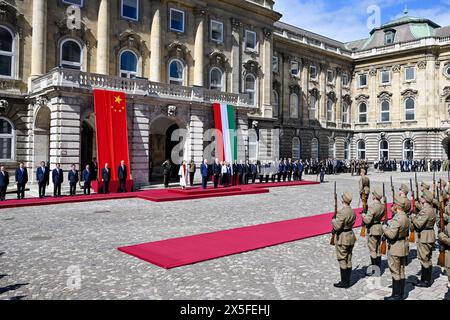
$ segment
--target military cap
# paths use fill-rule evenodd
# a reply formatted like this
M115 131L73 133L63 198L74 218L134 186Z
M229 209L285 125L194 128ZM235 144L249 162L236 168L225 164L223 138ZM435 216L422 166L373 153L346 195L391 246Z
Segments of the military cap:
M431 186L430 188L430 185L423 181L421 183L421 187L422 187L427 190L430 190Z
M398 206L404 210L407 208L407 201L408 201L405 197L401 197L397 195L395 195L394 198L394 204Z
M352 194L350 192L346 192L342 195L342 199L345 203L350 204L352 201Z
M434 198L432 193L428 190L424 190L422 195L422 199L423 198L429 203L433 203Z
M410 190L409 191L409 187L405 184L401 184L401 186L399 190L401 190L404 194L408 194Z
M378 187L374 189L372 193L375 197L376 199L380 200L383 196L382 190Z

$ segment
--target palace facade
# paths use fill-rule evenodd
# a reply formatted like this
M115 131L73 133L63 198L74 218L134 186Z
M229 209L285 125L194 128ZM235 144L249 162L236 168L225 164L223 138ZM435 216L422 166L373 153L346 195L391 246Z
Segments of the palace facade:
M200 163L204 157L213 158L214 154L204 155L204 149L212 140L205 133L214 126L212 102L224 102L236 106L239 158L269 160L276 157L309 158L367 159L373 161L381 158L446 158L450 156L450 27L442 27L429 20L405 16L371 31L368 38L348 43L339 42L281 22L281 15L273 10L274 0L265 0L0 0L0 162L12 171L21 160L31 169L42 161L59 162L65 170L73 163L82 166L96 156L93 89L121 90L127 94L129 136L132 176L137 187L149 184L151 171L154 177L161 173L160 163L171 156L173 146L183 144L182 156ZM187 137L172 139L175 129L187 129Z

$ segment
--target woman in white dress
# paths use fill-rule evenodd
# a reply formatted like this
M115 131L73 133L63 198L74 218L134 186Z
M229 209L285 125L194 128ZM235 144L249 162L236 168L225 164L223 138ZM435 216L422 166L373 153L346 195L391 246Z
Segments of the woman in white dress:
M179 175L180 181L180 185L184 191L185 188L186 190L187 182L187 166L186 161L183 161L181 166L180 167L178 175Z

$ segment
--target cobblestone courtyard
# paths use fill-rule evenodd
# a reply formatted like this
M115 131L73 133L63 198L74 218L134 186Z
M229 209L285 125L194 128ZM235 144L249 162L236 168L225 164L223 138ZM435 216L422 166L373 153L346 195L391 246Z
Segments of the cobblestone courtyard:
M116 247L146 242L314 215L333 210L333 180L338 179L338 193L349 190L357 197L357 176L326 176L327 183L320 185L271 189L269 194L219 198L167 203L154 203L138 199L96 202L0 210L0 299L381 299L390 293L390 272L386 268L381 278L365 277L366 268L370 261L364 239L359 237L354 252L353 286L350 290L335 289L332 284L338 280L339 272L334 250L329 244L329 236L322 236L183 267L167 271L118 251ZM415 281L421 266L415 258L407 267L409 299L443 299L447 292L447 277L440 274L440 268L434 267L434 285L427 289L414 288L411 283ZM372 186L385 182L389 201L391 197L389 182L390 174L371 173ZM401 182L409 182L409 174L394 173L394 179L397 189ZM418 178L432 181L432 175L420 173ZM416 258L415 244L409 256ZM383 259L383 266L387 268L387 262ZM437 256L435 252L433 259L435 264ZM447 179L446 173L439 175ZM315 179L314 175L305 178ZM354 200L353 206L359 204Z

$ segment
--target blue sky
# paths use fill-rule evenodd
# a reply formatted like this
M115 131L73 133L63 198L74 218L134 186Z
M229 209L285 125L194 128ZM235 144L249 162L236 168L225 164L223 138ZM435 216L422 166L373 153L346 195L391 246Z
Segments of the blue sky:
M381 23L385 23L401 16L402 16L406 5L410 16L427 18L437 23L442 26L450 25L450 0L275 0L275 9L283 14L282 21L344 42L366 38L368 37L370 30L366 21L372 21L374 11L367 12L370 7L374 5L379 7Z

